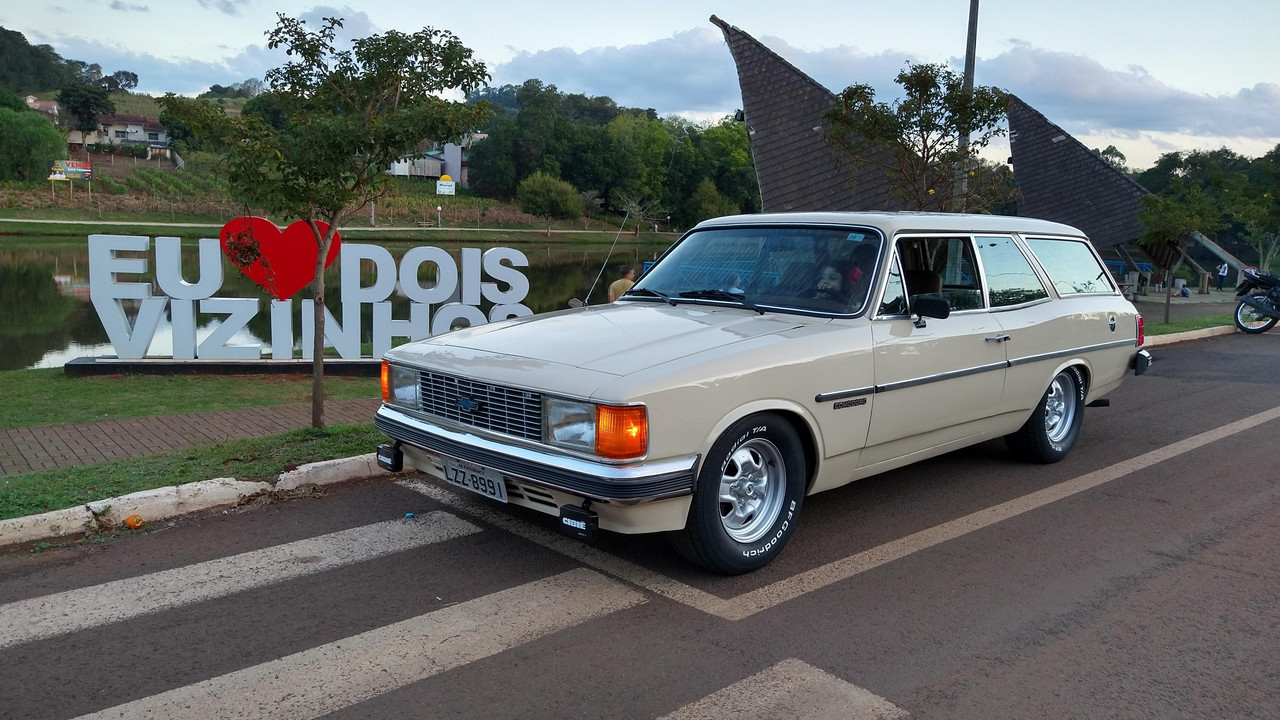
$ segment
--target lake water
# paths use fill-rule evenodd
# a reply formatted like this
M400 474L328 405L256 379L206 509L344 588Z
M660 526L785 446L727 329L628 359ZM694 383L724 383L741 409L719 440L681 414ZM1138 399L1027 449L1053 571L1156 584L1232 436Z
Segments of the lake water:
M76 358L116 355L89 296L88 241L68 243L66 238L8 237L0 239L0 370L59 367ZM591 304L605 303L607 287L623 264L637 265L665 250L666 244L629 244L622 241L610 251L610 243L504 242L500 246L518 248L528 258L529 267L519 268L529 281L529 293L521 303L536 313L566 308L571 298L584 298L600 273L600 279L590 297ZM271 325L268 295L223 257L223 285L214 297L259 298L259 311L246 328L235 334L228 344L270 347ZM171 356L173 349L170 317L166 309L146 354L150 356ZM341 289L337 261L326 271L326 305L340 319ZM200 273L195 240L183 241L182 257L183 278L195 283ZM353 244L377 244L390 250L398 268L404 252L425 243L381 239L353 240ZM407 319L410 300L397 288L390 299L393 319ZM435 244L458 260L464 247L486 250L499 244L478 242ZM197 342L217 329L222 316L197 315ZM154 282L154 247L152 253L135 254L148 260L148 273L122 277L123 282ZM372 305L362 305L362 343L372 340ZM294 328L300 328L299 300L311 298L310 287L294 296ZM375 271L371 263L362 263L361 286L372 284ZM127 302L123 305L131 323L137 318L137 303ZM434 277L420 277L421 286L432 287ZM480 308L488 313L487 300Z

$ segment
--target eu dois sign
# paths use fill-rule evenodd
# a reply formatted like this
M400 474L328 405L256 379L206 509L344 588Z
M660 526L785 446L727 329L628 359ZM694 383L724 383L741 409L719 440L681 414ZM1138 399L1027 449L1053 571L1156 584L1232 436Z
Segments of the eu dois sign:
M100 234L88 236L90 298L119 359L142 359L167 313L173 333L173 359L261 359L265 351L272 359L292 360L295 345L293 300L270 300L270 346L231 344L232 338L258 314L260 299L213 297L223 285L223 256L218 237L198 240L198 279L189 282L182 274L180 238L168 237L150 237ZM398 261L381 246L343 243L339 252L341 308L341 323L325 308L325 341L344 358L361 358L361 305L372 305L372 357L379 357L391 348L393 338L421 339L449 331L458 324L477 325L508 318L532 315L532 310L521 303L529 291L528 279L518 268L529 265L525 254L513 248L462 248L457 260L443 249L427 246L410 248ZM301 300L301 350L303 359L310 359L314 329L315 300ZM224 316L209 336L197 343L197 313ZM398 290L410 299L409 318L392 318L391 294ZM423 265L435 265L435 285L427 287L418 280ZM372 284L361 285L361 264L373 265ZM152 262L158 295L153 293L153 283L128 277L146 275ZM479 308L482 298L493 304L487 315ZM125 302L137 309L132 321L125 311Z

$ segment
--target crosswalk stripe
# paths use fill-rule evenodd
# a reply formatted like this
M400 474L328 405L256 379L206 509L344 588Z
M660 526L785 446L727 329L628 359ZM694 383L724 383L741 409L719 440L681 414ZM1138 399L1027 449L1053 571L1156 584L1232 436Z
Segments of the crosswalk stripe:
M0 607L0 648L69 633L280 582L475 533L480 528L445 511L436 511L419 517L387 521L178 568L10 603Z
M478 496L460 494L433 484L416 480L403 480L397 484L517 536L538 544L605 573L642 587L646 590L704 612L715 614L722 611L726 600L654 571L605 552L577 540L512 517L498 510L491 501L480 500Z
M645 602L643 594L584 567L492 594L268 662L82 717L88 718L182 717L187 718L268 717L280 720L307 719L324 715L584 622Z
M798 720L827 720L831 718L842 718L848 720L907 720L911 715L888 701L858 686L836 677L797 659L787 659L759 673L720 690L659 719L664 720L716 720L729 717L739 720L771 720L782 717Z

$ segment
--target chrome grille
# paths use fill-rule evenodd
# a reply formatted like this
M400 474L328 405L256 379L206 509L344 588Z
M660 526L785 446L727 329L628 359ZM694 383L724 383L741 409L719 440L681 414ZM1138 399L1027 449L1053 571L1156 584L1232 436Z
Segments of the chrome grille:
M540 393L485 383L465 378L423 371L419 380L422 412L470 426L540 442L542 431L542 406Z

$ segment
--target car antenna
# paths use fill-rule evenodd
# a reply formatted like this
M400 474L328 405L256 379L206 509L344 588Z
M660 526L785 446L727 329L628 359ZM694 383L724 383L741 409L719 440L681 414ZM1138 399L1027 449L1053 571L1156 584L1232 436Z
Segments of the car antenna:
M629 216L629 211L624 214L624 218L622 222L611 246L596 278L588 292L585 300L582 305L588 305L591 293L593 292L606 268L612 253Z

